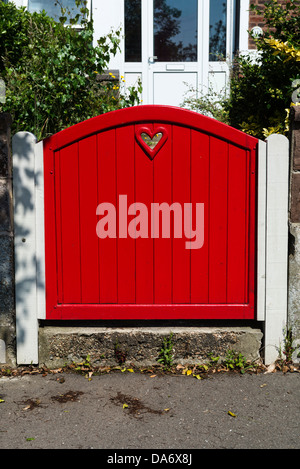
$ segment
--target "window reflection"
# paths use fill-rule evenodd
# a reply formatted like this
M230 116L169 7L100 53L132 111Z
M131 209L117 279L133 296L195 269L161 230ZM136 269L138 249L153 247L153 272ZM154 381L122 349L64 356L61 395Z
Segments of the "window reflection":
M209 46L209 61L218 61L226 59L226 27L227 5L227 0L210 0L210 23Z
M125 0L125 62L141 62L142 59L141 54L141 0Z
M197 61L197 0L154 0L154 54L157 58L156 61Z
M68 23L69 19L74 17L78 14L82 16L80 12L81 6L76 6L75 0L61 0L58 4L57 0L28 0L28 10L31 12L40 12L43 10L51 17L56 21L59 21L60 16L64 16L68 17L66 23ZM62 13L61 8L65 8L66 12L62 15Z

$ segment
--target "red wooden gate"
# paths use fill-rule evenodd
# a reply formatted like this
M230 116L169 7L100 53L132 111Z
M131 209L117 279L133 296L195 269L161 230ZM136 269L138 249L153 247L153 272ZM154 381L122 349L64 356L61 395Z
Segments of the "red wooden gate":
M83 122L44 140L45 247L46 285L46 319L255 319L255 272L256 164L257 140L243 133L211 119L187 110L162 106L139 106L105 114Z

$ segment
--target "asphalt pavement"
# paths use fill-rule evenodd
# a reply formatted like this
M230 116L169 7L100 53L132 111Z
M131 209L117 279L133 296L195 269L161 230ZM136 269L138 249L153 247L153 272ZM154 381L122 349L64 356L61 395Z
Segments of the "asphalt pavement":
M148 449L152 455L157 451L175 455L169 463L188 463L187 457L183 460L184 454L193 454L192 450L219 449L300 449L299 419L300 415L300 373L281 373L237 374L219 373L200 380L193 376L167 374L160 376L130 372L87 377L73 373L42 374L0 378L0 449L81 449L108 450L101 453L108 463L134 463L133 466L141 466L143 458L139 461L121 460L127 454L138 455L139 451ZM155 465L158 461L152 460L150 464Z

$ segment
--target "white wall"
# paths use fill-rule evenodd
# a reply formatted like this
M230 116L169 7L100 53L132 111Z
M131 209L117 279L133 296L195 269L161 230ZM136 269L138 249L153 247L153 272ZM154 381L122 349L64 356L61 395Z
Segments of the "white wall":
M248 50L248 42L249 36L247 30L248 32L249 26L249 0L240 0L240 26L239 30L240 42L239 47L240 51L244 51L243 52Z
M122 27L122 36L124 33L124 0L93 0L92 5L92 12L94 24L94 44L96 45L97 40L102 36L106 35L113 30L117 30ZM122 54L118 53L116 56L111 59L110 65L110 69L116 69L121 70L123 69L122 62ZM121 45L123 45L123 40Z
M22 6L26 7L27 5L27 0L13 0L12 3L13 3L18 7L22 7Z

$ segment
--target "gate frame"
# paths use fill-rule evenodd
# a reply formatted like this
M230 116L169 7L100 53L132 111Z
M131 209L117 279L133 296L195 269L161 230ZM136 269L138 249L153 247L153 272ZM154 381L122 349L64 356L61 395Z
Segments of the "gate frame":
M15 283L16 305L17 364L38 364L38 342L39 320L46 319L45 290L45 255L43 162L44 148L43 141L37 142L35 136L28 132L19 132L12 138L13 154L13 183L15 238ZM257 174L257 235L256 308L256 321L264 322L264 360L266 364L274 362L278 357L278 349L282 346L287 320L288 262L288 211L289 189L289 140L281 135L273 134L264 141L258 142ZM222 133L221 137L228 138L229 127L205 117L204 122L208 119L210 128L213 124ZM79 139L87 125L97 126L97 117L83 122L77 130L76 139ZM111 127L120 124L120 113L125 110L110 112ZM142 113L146 122L149 106L139 106L138 114ZM195 119L203 118L199 114L184 110L188 119L195 113ZM73 130L68 130L71 139ZM162 109L167 106L154 106ZM100 131L99 126L93 130ZM245 140L249 137L245 134Z

